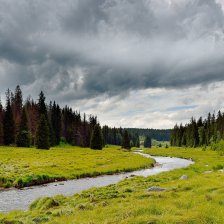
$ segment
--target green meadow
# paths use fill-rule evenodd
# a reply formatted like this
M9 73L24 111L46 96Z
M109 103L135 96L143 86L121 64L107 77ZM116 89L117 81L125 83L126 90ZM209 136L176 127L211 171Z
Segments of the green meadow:
M170 156L193 159L196 163L188 167L168 172L146 178L140 177L129 178L122 181L115 185L99 188L94 188L71 197L58 196L50 198L42 198L37 200L30 205L30 210L25 212L19 211L15 211L8 214L4 214L0 215L0 219L2 223L48 223L55 224L64 223L97 224L115 224L119 223L124 224L204 224L224 224L224 157L213 151L204 151L201 149L195 149L169 148L167 149L159 148L144 151L152 155ZM167 189L162 192L149 192L148 187L156 186ZM187 179L183 180L179 178L183 175L187 175ZM116 149L107 149L111 151Z
M110 174L129 171L152 166L155 161L142 157L142 156L120 150L120 147L113 146L109 146L101 150L93 150L86 148L67 146L60 147L56 147L49 150L38 150L34 148L1 147L0 148L0 188L18 187L22 187L46 183L58 180L74 179L86 177L91 177L106 174Z

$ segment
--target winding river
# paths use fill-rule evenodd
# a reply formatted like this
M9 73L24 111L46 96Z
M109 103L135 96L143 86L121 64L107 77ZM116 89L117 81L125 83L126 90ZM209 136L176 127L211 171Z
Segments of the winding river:
M60 182L56 182L40 186L36 186L27 188L24 188L20 190L16 189L12 189L0 192L0 212L9 212L13 210L27 210L30 204L35 200L40 197L52 196L61 194L66 196L70 196L81 191L89 189L93 187L101 187L116 183L126 178L134 176L143 176L145 177L180 168L184 168L194 163L189 160L177 158L166 157L150 156L139 151L135 152L136 153L145 157L149 158L153 158L156 162L155 167L131 172L111 175L106 175L100 176L93 178L84 178L76 180L72 180Z

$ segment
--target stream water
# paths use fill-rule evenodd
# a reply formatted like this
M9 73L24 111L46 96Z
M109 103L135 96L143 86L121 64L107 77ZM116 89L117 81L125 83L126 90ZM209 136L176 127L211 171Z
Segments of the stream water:
M14 210L27 210L30 204L35 200L40 197L52 196L61 194L66 196L70 196L81 191L89 189L93 187L101 187L116 183L126 178L134 176L143 176L145 177L180 168L184 168L194 163L189 160L177 158L166 157L150 156L139 151L134 153L136 153L148 158L153 158L156 162L155 167L131 172L111 175L106 175L100 176L93 178L84 178L76 180L71 180L60 182L56 182L44 185L20 189L12 189L0 192L0 212L8 212Z

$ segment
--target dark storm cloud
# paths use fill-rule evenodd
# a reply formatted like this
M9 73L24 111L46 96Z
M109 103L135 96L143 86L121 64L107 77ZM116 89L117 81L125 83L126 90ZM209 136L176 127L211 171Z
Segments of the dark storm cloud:
M224 80L224 17L221 5L214 0L97 0L70 0L64 1L56 0L40 1L32 0L0 0L0 89L8 87L14 88L16 84L24 85L26 89L36 94L41 89L45 90L47 94L62 101L66 100L96 97L100 94L117 95L127 93L131 90L159 87L178 88Z

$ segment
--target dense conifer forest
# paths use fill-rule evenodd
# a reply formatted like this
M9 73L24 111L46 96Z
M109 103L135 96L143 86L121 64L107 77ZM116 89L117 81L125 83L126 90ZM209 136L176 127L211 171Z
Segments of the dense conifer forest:
M217 115L209 113L206 119L203 119L201 116L197 121L196 119L192 117L189 123L184 126L182 124L178 125L175 125L174 129L172 130L171 137L171 145L181 147L181 146L194 147L213 145L220 142L224 139L224 114L220 110L217 114Z
M153 139L157 140L158 141L170 141L170 139L171 129L151 129L135 128L129 128L127 129L129 133L129 134L134 135L145 136L149 136Z
M37 102L30 97L28 97L24 102L22 92L20 86L17 86L14 92L8 89L6 92L6 104L4 108L0 101L0 145L15 145L19 147L26 147L35 146L40 149L48 149L52 146L59 145L61 141L76 146L97 148L101 149L105 144L120 145L126 148L135 147L139 147L140 145L139 136L148 133L139 129L134 129L112 128L106 125L101 127L96 115L88 115L73 110L69 105L62 108L55 102L46 103L44 93L41 91ZM150 129L150 133L154 136L156 134ZM167 132L161 132L160 134L162 135ZM156 130L158 139L158 134Z

